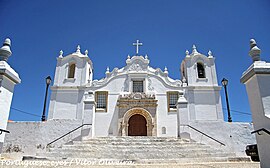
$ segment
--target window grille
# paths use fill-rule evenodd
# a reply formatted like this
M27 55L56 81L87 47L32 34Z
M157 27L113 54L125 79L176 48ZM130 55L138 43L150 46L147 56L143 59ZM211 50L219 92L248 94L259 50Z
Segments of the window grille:
M143 81L133 81L133 92L143 92Z
M168 111L175 111L177 108L177 102L179 97L178 92L168 92Z
M107 99L108 93L103 91L98 91L100 92L96 92L96 101L97 105L96 107L97 111L107 111Z

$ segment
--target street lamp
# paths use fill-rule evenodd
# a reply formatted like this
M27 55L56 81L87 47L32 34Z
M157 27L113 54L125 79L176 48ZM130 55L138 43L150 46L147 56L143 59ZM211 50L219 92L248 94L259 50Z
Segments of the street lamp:
M48 88L51 82L51 78L49 75L46 79L46 90L44 103L43 112L41 120L44 121L46 121L46 115L45 117L46 108L46 104L47 98Z
M227 90L228 80L224 78L223 78L221 82L224 87L225 91L226 101L228 113L228 122L232 122L232 118L231 117L229 105L228 96Z

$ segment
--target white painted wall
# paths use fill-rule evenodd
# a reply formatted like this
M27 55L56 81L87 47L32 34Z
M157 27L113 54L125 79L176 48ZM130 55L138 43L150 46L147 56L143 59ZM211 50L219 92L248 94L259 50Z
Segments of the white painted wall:
M222 145L218 143L198 132L193 129L192 129L187 126L180 126L180 137L186 138L188 136L185 134L189 134L190 138L196 141L201 143L210 145L215 148L221 149L228 152L235 153L237 157L238 156L242 156L242 157L246 156L245 151L247 145L252 144L256 144L256 140L254 135L251 134L251 131L253 131L253 125L250 123L233 122L231 123L215 121L197 121L195 122L189 122L188 126L189 125L204 133L221 142L225 144L225 146Z
M3 61L0 61L0 106L0 111L1 109L0 116L0 128L4 130L6 130L8 120L10 111L10 108L13 96L14 88L15 84L20 83L21 81L17 73L9 66L7 62ZM6 133L3 132L0 136L0 151L1 153L3 143L5 138Z
M46 122L14 122L8 123L7 129L12 133L6 135L3 151L4 155L8 155L10 152L13 156L16 153L21 156L30 155L34 155L39 152L45 152L45 147L48 143L61 136L73 129L81 125L82 121L76 120L65 120L50 120ZM244 151L246 145L256 143L255 136L250 134L253 129L253 125L246 123L230 123L222 122L224 123L210 121L212 122L194 122L188 123L192 126L220 141L226 144L225 148L212 140L193 130L186 127L180 126L180 134L182 137L183 133L189 133L192 139L198 142L210 145L213 147L217 148L231 152L236 153L237 156L246 156ZM75 132L64 138L56 143L52 145L56 147L74 140L81 140L81 133L82 129L80 129Z
M263 61L255 61L248 69L248 70L244 72L241 78L241 82L245 84L248 95L250 106L252 113L252 119L254 123L254 129L256 130L264 128L270 131L270 81L270 64ZM268 168L270 164L269 155L270 157L270 147L269 143L270 141L270 136L264 132L260 132L260 135L256 134L257 141L261 167L264 168Z
M21 156L34 155L38 152L45 152L46 150L45 148L48 143L76 128L82 124L82 121L78 120L66 120L63 119L59 120L51 120L44 122L9 122L6 129L10 130L10 134L7 134L5 140L3 150L4 156L7 153L18 154ZM81 130L83 129L78 129L78 130L62 139L51 145L56 147L69 142L73 140L81 140Z

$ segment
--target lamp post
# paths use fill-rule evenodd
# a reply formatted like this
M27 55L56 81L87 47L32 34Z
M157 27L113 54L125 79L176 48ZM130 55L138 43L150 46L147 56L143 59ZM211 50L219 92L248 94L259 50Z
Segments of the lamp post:
M51 82L51 78L49 75L46 79L46 90L44 103L43 112L41 120L44 121L46 121L46 115L45 117L46 108L46 104L47 98L48 88Z
M232 118L231 117L229 105L228 96L227 90L228 80L224 78L223 78L221 82L224 87L225 91L226 101L228 113L228 122L232 122Z

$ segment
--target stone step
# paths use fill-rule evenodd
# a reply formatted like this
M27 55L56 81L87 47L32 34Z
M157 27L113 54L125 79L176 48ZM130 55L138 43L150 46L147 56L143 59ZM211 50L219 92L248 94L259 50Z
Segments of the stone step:
M116 143L99 143L101 144L97 143L79 143L67 144L65 145L80 146L94 146L92 147L97 146L177 146L190 147L197 146L201 146L204 144L194 143L172 143L174 144L166 143L159 144L153 143L134 143L136 142L131 143L127 143L119 142L121 143L114 142ZM203 145L206 146L208 145Z
M170 145L174 145L191 144L198 144L200 143L196 143L192 142L191 143L175 141L176 142L145 142L147 141L143 142L135 141L134 142L130 141L132 142L122 141L102 141L98 142L98 141L89 142L81 141L83 142L74 141L73 143L74 145L79 144L103 144L101 145L109 144L118 145L116 144L130 145L135 144L144 145L148 145L152 144L157 145L162 145L166 144Z
M94 154L80 153L75 152L73 153L69 153L58 152L54 153L48 153L45 155L39 155L37 156L46 157L53 157L70 158L68 159L75 158L91 158L104 159L108 159L115 158L113 159L131 160L150 159L180 159L185 158L194 159L199 158L203 160L204 159L206 159L210 157L217 157L227 159L227 155L223 153L218 153L214 154L214 155L209 153L191 154L171 154L147 153L148 154L142 153L128 153L130 154L120 153L116 154L114 153L102 154L92 153ZM147 154L147 158L146 156Z
M181 153L185 154L197 152L195 153L204 152L214 153L223 152L222 150L214 149L215 150L205 149L184 149L180 150L174 149L161 149L163 150L153 148L147 149L139 149L141 148L135 149L131 149L127 148L121 149L113 149L113 150L109 148L97 149L85 149L67 148L55 148L53 149L52 149L48 152L82 152L86 153L97 152L105 153L103 152L113 153L130 152L137 153L141 153L152 152L150 153L159 152L176 153Z
M192 141L187 139L173 138L166 138L158 137L154 137L148 138L150 137L145 138L147 137L139 137L133 136L135 137L104 137L96 138L85 140L82 141L85 142L92 142L99 141L97 142L106 141L114 141L121 142L119 141L132 142L137 142L135 141L144 142L172 142L179 141L184 142L188 142Z
M174 147L191 148L195 148L199 147L210 148L210 146L198 144L172 144L174 145L168 144L149 144L124 144L118 143L120 144L71 144L63 145L63 147L79 147L77 148L84 147L94 148L97 147L114 147L119 148L124 147L137 148L141 147L150 148L169 148Z
M189 142L192 140L177 138L135 138L137 137L133 138L124 138L115 137L111 138L96 138L84 140L82 141L90 141L88 142L95 141L108 141L106 140L111 141L153 141L151 142L160 141L168 141L166 142L172 141L176 141Z
M193 153L184 152L179 152L165 153L167 152L161 153L153 153L144 151L140 152L136 151L123 151L115 153L116 152L107 152L107 153L96 151L91 152L71 151L56 151L58 152L54 152L44 153L46 154L41 156L51 156L58 157L56 156L69 157L80 157L87 158L93 156L93 157L110 158L125 158L125 157L129 158L133 156L135 156L135 158L150 158L154 157L159 158L170 158L187 157L191 158L194 157L198 157L215 156L226 157L229 155L226 153L220 152L210 153L206 151L200 151Z
M59 160L63 159L82 158L87 159L91 158L96 159L114 159L135 160L139 163L157 162L159 159L161 162L165 162L169 160L174 160L176 164L181 161L185 161L185 162L198 160L203 161L211 160L212 161L222 160L223 161L228 160L228 156L235 156L235 154L223 152L223 149L214 149L210 146L195 142L191 140L179 139L179 138L145 137L101 137L92 139L80 141L74 141L73 144L68 144L64 145L60 148L50 148L47 152L43 153L38 153L37 156L47 158Z
M61 148L55 148L49 149L49 151L60 150L70 150L87 151L105 151L103 152L110 151L116 152L119 151L149 151L154 152L158 151L171 152L175 151L178 152L189 152L204 151L215 152L219 152L223 150L219 149L212 149L208 147L201 146L189 148L181 147L156 147L158 148L152 147L154 148L148 147L132 147L134 146L128 147L124 146L114 147L116 146L108 147L104 146L100 147L91 147L79 146L81 147L75 146L77 147L71 146L64 146Z

